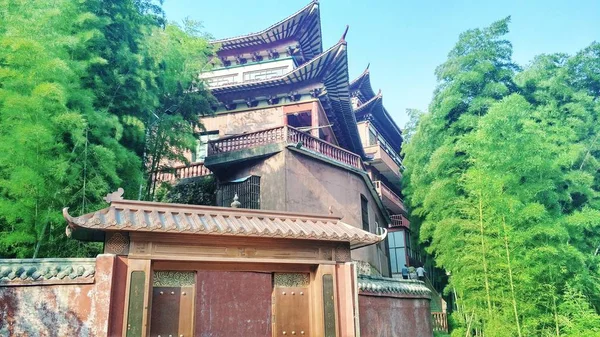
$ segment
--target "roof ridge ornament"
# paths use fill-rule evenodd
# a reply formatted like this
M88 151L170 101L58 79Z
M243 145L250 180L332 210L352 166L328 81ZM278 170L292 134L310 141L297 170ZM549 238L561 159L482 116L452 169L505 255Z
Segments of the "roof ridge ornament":
M347 33L349 29L349 25L346 25L345 31L344 32L339 42L338 43L342 42L346 42L345 38L346 38Z
M123 199L124 189L120 187L115 192L109 193L102 199L109 203L110 203L114 201L122 201Z

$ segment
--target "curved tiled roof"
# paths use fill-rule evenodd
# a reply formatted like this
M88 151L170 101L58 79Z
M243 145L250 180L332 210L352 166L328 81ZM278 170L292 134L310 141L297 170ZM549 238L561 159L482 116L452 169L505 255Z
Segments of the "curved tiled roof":
M370 71L368 65L364 72L357 78L350 83L349 87L352 94L357 95L362 102L365 102L371 99L376 95L372 88L370 81Z
M297 12L281 21L262 31L245 35L217 40L213 41L214 44L220 44L220 51L231 51L237 49L258 46L292 38L296 38L300 45L301 50L306 59L309 60L322 53L322 42L320 16L318 1L314 0L306 6Z
M379 93L355 109L354 112L358 121L361 121L367 119L371 119L378 131L382 133L384 137L396 150L400 149L402 142L402 132L401 130L387 111L383 105L383 97L380 90Z
M12 285L41 284L78 283L94 283L95 263L96 259L92 258L72 258L66 259L50 258L48 259L0 259L0 286L4 285L8 286Z
M76 217L69 216L67 207L63 210L63 214L68 223L67 231L69 235L80 230L144 232L171 233L224 236L255 237L346 242L355 247L378 243L385 238L385 232L380 236L342 222L339 217L307 214L232 208L122 200L113 200L109 207L95 212Z
M408 295L412 297L421 297L429 299L431 298L431 291L423 282L415 280L402 280L377 276L359 275L358 278L358 287L361 292L365 293L403 295Z

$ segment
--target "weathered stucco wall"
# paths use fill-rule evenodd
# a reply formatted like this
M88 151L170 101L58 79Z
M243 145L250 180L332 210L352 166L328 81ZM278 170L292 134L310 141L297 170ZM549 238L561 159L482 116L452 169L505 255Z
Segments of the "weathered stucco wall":
M360 294L359 299L360 329L361 337L432 337L431 316L428 299L391 297Z
M256 175L261 177L261 209L320 214L329 214L330 205L335 213L343 216L342 221L362 229L361 204L361 194L368 199L370 231L376 232L376 224L381 227L387 227L383 215L377 205L363 178L357 174L350 171L288 149L281 152L267 158L244 162L229 169L230 175L220 177L221 181L226 181L241 178L250 175ZM374 245L352 250L352 259L368 262L383 274L388 276L389 266L387 257L383 249L384 245Z
M358 301L359 310L360 332L361 337L433 337L430 307L431 292L423 282L414 280L400 280L389 278L369 276L359 274L358 279L359 296Z
M330 205L336 214L344 215L341 221L362 229L361 200L361 195L365 196L368 202L370 231L374 233L377 227L387 227L383 216L364 179L357 174L350 171L287 149L286 153L285 172L286 180L285 197L286 211L328 214ZM352 259L366 261L378 269L382 274L387 275L389 270L388 260L380 244L352 250Z
M0 336L91 336L95 337L108 336L108 323L115 255L99 255L95 260L95 269L93 259L60 259L0 260Z
M283 106L272 107L260 109L244 111L217 114L213 116L201 118L201 122L207 131L219 131L220 137L231 135L240 134L246 132L252 132L284 125L284 117Z

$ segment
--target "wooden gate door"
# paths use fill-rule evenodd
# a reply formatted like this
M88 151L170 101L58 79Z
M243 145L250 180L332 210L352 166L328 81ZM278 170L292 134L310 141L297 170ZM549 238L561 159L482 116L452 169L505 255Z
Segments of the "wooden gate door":
M271 337L272 277L271 273L236 271L216 271L198 270L198 293L196 301L195 323L196 337Z
M193 318L194 308L196 272L178 271L155 271L153 275L152 305L151 309L150 328L150 337L191 337L193 332Z
M274 307L274 331L273 336L279 337L298 336L310 336L309 307L309 274L299 273L276 273L274 276L274 289L273 293Z

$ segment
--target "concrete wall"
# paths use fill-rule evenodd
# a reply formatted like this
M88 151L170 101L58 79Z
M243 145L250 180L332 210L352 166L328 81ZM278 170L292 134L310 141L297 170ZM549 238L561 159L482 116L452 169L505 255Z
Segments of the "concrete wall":
M285 198L287 207L286 211L319 213L328 214L330 206L335 213L343 216L342 221L362 229L361 202L361 194L368 199L370 231L374 233L377 227L387 227L385 219L365 181L361 176L346 169L338 167L291 150L287 150L285 170L286 181ZM368 262L385 275L389 273L388 261L385 253L380 245L374 245L352 251L352 258Z
M432 337L431 314L429 304L429 299L405 297L396 297L381 295L373 295L359 294L360 337Z
M0 261L3 278L0 284L0 336L88 336L92 337L108 336L108 327L115 255L99 255L95 262L95 272L90 276L85 267L78 263L78 259L47 259L30 260L36 263L21 262L20 267L7 260ZM9 269L13 271L5 274Z

